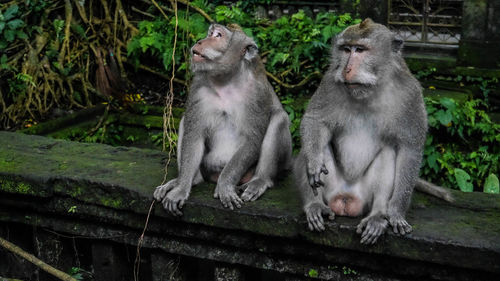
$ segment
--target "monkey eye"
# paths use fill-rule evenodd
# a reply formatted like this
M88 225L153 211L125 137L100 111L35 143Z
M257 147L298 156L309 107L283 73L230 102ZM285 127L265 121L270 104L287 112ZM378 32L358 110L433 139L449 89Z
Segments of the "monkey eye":
M347 53L351 52L350 47L346 46L342 46L341 49L342 50Z
M215 36L216 37L222 37L222 33L218 32L217 32Z
M359 47L355 49L355 52L360 53L362 53L367 50L363 47Z

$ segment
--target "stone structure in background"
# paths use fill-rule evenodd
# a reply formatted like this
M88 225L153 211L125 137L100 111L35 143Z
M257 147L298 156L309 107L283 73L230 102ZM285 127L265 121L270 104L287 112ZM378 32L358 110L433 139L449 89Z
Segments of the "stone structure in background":
M406 41L406 52L413 53L438 55L448 59L453 59L455 66L470 66L484 68L500 68L500 52L497 47L500 43L500 1L492 0L443 0L439 1L425 0L412 1L394 0L371 0L349 1L345 0L327 1L276 1L269 5L261 5L257 7L256 17L274 19L295 13L299 10L303 10L307 15L312 16L320 12L357 13L363 18L370 17L376 22L384 24L401 35ZM228 5L237 1L224 1Z

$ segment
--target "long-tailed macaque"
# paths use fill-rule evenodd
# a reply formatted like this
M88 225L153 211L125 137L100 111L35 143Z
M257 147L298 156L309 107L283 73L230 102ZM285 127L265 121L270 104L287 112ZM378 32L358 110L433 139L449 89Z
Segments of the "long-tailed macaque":
M349 27L335 38L333 43L331 64L309 104L301 124L302 149L294 165L294 172L303 200L309 228L318 231L324 230L323 215L336 216L358 216L366 214L357 227L357 232L361 234L361 243L373 244L390 224L395 233L404 234L411 232L412 228L405 218L414 186L446 200L451 200L451 196L446 190L418 178L427 128L427 122L421 87L408 69L401 55L403 41L384 26L367 19L359 24Z
M188 197L192 186L204 181L217 182L214 194L222 202L223 206L231 209L235 207L240 208L244 201L254 201L273 185L278 172L291 169L291 136L289 130L289 119L266 76L264 67L258 54L258 49L254 40L244 34L239 27L227 27L213 23L209 28L207 37L197 42L192 48L191 69L194 75L187 101L185 113L180 124L177 155L179 173L178 177L155 189L154 198L162 202L166 210L175 215L182 215L181 209ZM237 192L237 185L241 185L238 189L244 190L240 197Z

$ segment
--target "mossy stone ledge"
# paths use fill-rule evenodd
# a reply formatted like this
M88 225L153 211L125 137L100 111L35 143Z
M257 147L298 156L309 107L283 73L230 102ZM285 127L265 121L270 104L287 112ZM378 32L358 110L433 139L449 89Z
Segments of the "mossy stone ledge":
M360 236L354 232L360 218L339 218L327 223L327 230L322 233L308 231L297 192L290 176L279 181L276 187L269 190L256 202L247 203L240 209L232 211L224 208L213 196L214 184L203 184L194 187L181 217L172 217L165 212L160 204L155 204L144 239L144 249L243 267L276 272L284 276L284 280L303 280L307 278L331 280L494 280L500 275L500 195L453 192L455 203L448 203L424 194L416 193L406 219L415 227L412 233L404 237L398 236L389 231L373 246L360 245ZM163 182L167 154L152 150L73 142L11 132L0 132L0 226L14 224L42 227L54 232L135 246L143 228L150 205L154 188ZM177 176L174 164L168 170L168 179Z

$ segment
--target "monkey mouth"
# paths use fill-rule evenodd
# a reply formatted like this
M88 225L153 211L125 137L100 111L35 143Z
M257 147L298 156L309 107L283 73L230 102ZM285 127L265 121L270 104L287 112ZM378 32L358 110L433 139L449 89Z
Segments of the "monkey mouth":
M193 61L197 62L207 60L208 58L199 52L195 50L192 51L193 54L193 58L192 56Z
M345 86L351 89L357 88L362 86L364 84L358 83L353 83L345 82L345 84L344 82Z

